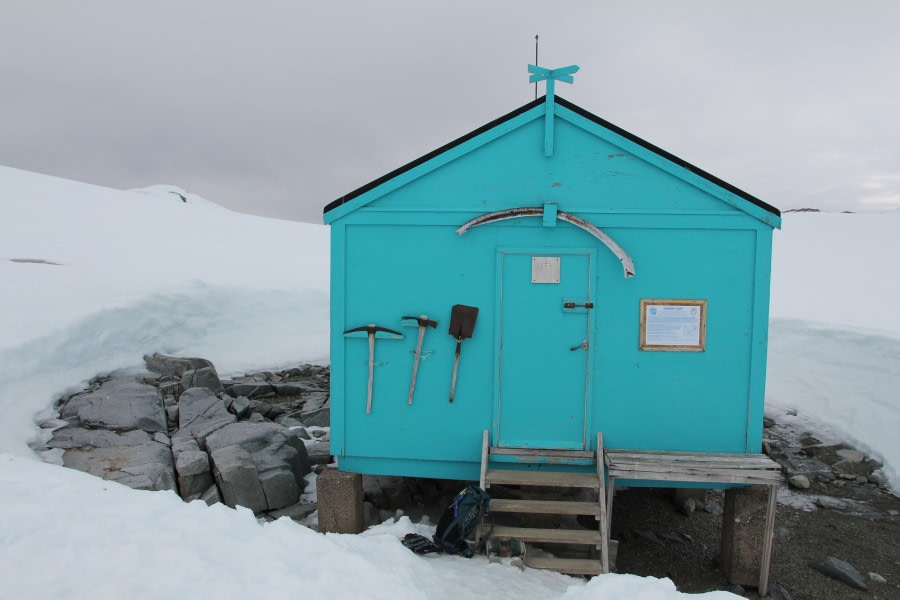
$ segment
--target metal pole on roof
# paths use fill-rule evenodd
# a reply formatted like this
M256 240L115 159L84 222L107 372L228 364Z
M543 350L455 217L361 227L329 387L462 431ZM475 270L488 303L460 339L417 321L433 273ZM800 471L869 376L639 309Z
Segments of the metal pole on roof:
M538 57L538 41L539 37L536 33L535 38L535 66L539 66ZM535 100L538 96L538 84L539 83L535 82Z

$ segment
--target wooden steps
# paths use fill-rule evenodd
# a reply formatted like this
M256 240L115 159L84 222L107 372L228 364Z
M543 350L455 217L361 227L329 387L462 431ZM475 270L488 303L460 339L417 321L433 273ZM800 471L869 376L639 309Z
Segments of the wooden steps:
M550 471L531 471L487 469L484 482L488 487L492 484L561 487L569 487L595 489L599 489L599 480L597 475L592 473L581 473Z
M535 514L580 515L594 516L599 519L600 514L598 504L594 502L560 501L512 499L496 498L491 500L490 507L491 512L505 512Z
M605 512L606 498L603 469L601 438L598 437L598 451L581 450L489 447L489 431L483 431L480 486L492 495L489 511L496 513L528 515L532 520L539 515L548 515L549 519L538 519L537 523L555 523L556 527L515 527L507 525L494 525L487 534L492 539L515 539L528 544L552 544L555 553L580 556L576 558L525 555L525 566L576 575L596 575L610 571L606 531L607 517ZM597 529L561 528L559 519L552 516L568 517L589 516L597 525ZM524 497L529 494L527 487L542 488L534 492L546 499L514 498L502 498L504 487L491 489L491 485L504 486L521 486ZM593 495L595 499L583 501L557 499L577 492L580 498ZM572 471L578 466L591 468L589 472ZM477 535L479 540L484 529L483 523ZM528 467L516 469L515 464ZM583 558L586 554L598 558Z
M584 544L598 546L602 540L599 531L579 529L552 529L517 527L501 526L495 526L492 531L490 537L501 539L515 538L527 542L542 542L568 544Z
M574 575L598 575L602 574L602 566L600 561L588 559L573 559L550 557L534 557L526 556L524 563L527 567L538 569L550 570L562 573Z

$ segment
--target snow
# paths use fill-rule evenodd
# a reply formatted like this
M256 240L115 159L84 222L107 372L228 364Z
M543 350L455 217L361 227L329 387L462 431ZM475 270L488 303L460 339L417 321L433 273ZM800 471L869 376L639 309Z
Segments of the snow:
M783 231L775 232L766 405L777 410L793 409L816 435L828 434L834 440L848 442L886 462L883 470L895 492L900 491L900 446L894 442L900 419L900 301L900 214L857 214L793 213L783 216Z
M35 427L35 419L52 417L51 402L63 392L80 387L97 374L140 368L143 354L154 352L207 357L225 374L328 360L328 231L326 227L236 214L170 185L130 191L113 190L0 167L0 411L0 541L0 575L7 598L129 598L136 600L162 597L281 598L316 595L323 598L451 599L484 596L522 600L675 600L686 597L668 579L611 574L586 582L557 574L488 563L485 558L421 557L410 552L397 541L408 531L428 532L430 526L399 518L356 536L317 533L286 518L264 525L249 510L182 502L173 492L140 492L38 459L27 443L48 434ZM736 598L725 591L689 596L709 600Z
M585 600L673 600L686 597L669 580L612 574L584 581L556 574L487 563L486 559L414 555L397 542L406 532L430 533L430 526L399 517L357 536L318 534L285 518L263 525L248 510L182 502L173 492L141 492L41 461L27 445L43 434L33 422L53 416L51 401L98 374L141 367L142 355L153 351L210 358L223 375L328 360L328 231L326 227L236 214L170 185L123 192L0 167L0 499L0 572L6 596L20 598L154 598L158 597L283 598L314 594L329 598L445 598L474 597ZM888 438L900 415L898 361L900 357L900 282L892 262L900 244L900 215L787 215L775 239L768 401L776 412L796 409L798 419L832 431L836 439L848 439L888 461L885 470L898 490L900 457ZM724 591L689 597L717 600L736 597Z

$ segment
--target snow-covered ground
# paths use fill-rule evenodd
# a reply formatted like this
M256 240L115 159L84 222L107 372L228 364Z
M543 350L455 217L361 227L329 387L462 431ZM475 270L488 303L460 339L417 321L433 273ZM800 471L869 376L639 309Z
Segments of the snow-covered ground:
M900 424L900 264L900 212L881 214L790 213L783 217L783 230L775 233L766 406L775 412L796 409L799 418L808 420L813 431L830 434L834 439L847 441L885 461L885 471L896 494L900 492L900 444L895 443Z
M329 598L451 598L485 596L516 599L669 600L683 597L668 580L611 574L585 582L555 574L488 564L484 558L420 557L403 548L396 539L409 531L428 532L404 518L356 536L319 535L287 519L261 525L248 510L184 503L174 494L141 492L39 461L26 444L38 433L33 420L61 393L103 372L140 366L142 354L154 351L207 357L226 375L256 368L322 361L327 358L328 231L325 227L236 214L172 187L158 186L127 193L0 167L0 436L0 574L4 596L22 598L291 597L314 594ZM900 214L884 215L787 215L784 231L776 234L769 397L775 407L792 407L886 458L895 486L900 456L887 435L900 421L898 366L900 339L898 269L890 264L900 245ZM723 591L690 597L713 599L735 598Z

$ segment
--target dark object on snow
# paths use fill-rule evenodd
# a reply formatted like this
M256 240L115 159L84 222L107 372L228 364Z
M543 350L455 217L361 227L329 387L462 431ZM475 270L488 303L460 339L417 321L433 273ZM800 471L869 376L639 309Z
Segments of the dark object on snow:
M413 533L409 533L400 541L404 546L416 553L422 555L430 553L439 553L443 551L442 547L422 535Z
M864 591L868 590L867 585L862 577L854 567L845 561L830 556L809 564L810 567L834 579L841 581L854 588Z
M485 491L474 485L467 485L453 500L442 515L438 523L434 537L434 542L442 547L448 554L457 554L469 558L473 556L473 551L466 542L466 538L473 533L483 517L488 512L490 497Z

